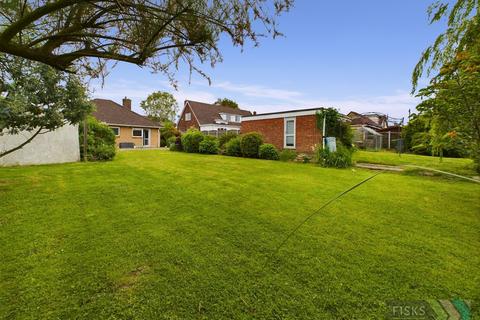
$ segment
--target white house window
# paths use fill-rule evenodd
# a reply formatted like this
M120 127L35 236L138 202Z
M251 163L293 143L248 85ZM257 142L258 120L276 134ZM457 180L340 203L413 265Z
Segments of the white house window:
M241 116L237 115L236 118L235 122L240 123L241 121Z
M138 128L133 128L132 131L132 136L135 137L142 137L143 135L143 130Z
M119 136L120 134L120 128L118 127L111 127L111 128L113 131L115 135L115 136Z
M284 122L284 147L287 148L295 148L295 143L296 123L295 118L286 118Z
M222 114L224 113L220 114L220 115L222 119L223 120L227 120L227 114Z
M185 116L185 121L191 121L191 113L186 113Z
M235 115L231 115L230 117L230 121L233 122L235 122L236 118Z

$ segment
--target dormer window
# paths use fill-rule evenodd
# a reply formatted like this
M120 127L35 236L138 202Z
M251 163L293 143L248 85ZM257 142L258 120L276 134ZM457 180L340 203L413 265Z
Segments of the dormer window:
M227 114L222 114L224 113L220 114L220 115L222 119L223 120L227 120Z
M235 115L231 115L230 118L230 122L235 122L236 118Z
M237 115L236 118L235 122L240 123L241 121L241 116Z

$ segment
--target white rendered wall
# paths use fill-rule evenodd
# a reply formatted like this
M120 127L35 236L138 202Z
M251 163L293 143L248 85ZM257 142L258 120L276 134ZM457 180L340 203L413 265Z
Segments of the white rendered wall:
M78 125L67 125L54 131L37 135L31 142L20 149L0 158L0 166L22 165L43 164L72 162L79 161L80 157ZM11 135L5 134L0 136L0 152L10 149L19 145L33 135L35 131L29 132L25 131L15 135Z

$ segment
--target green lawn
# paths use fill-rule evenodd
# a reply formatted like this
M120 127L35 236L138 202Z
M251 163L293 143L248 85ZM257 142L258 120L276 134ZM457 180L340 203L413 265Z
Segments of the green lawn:
M392 165L416 165L436 169L467 176L478 176L474 169L474 164L471 159L457 158L448 158L444 157L440 162L440 157L435 157L411 154L399 154L394 152L382 151L378 152L370 151L358 151L354 153L354 160L358 162Z
M304 225L275 256L271 256L274 249L299 222L333 196L371 175L371 171L325 169L310 165L160 151L121 152L113 162L8 168L0 168L0 318L61 319L116 319L285 319L361 319L384 318L386 301L394 299L414 300L459 298L470 299L478 308L480 275L480 186L474 183L426 177L384 173L343 197Z

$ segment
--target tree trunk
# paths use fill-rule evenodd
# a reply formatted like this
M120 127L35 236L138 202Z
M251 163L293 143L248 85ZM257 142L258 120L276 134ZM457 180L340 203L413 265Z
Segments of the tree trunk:
M83 161L86 162L87 162L87 133L88 127L87 122L87 118L85 118L83 122Z

